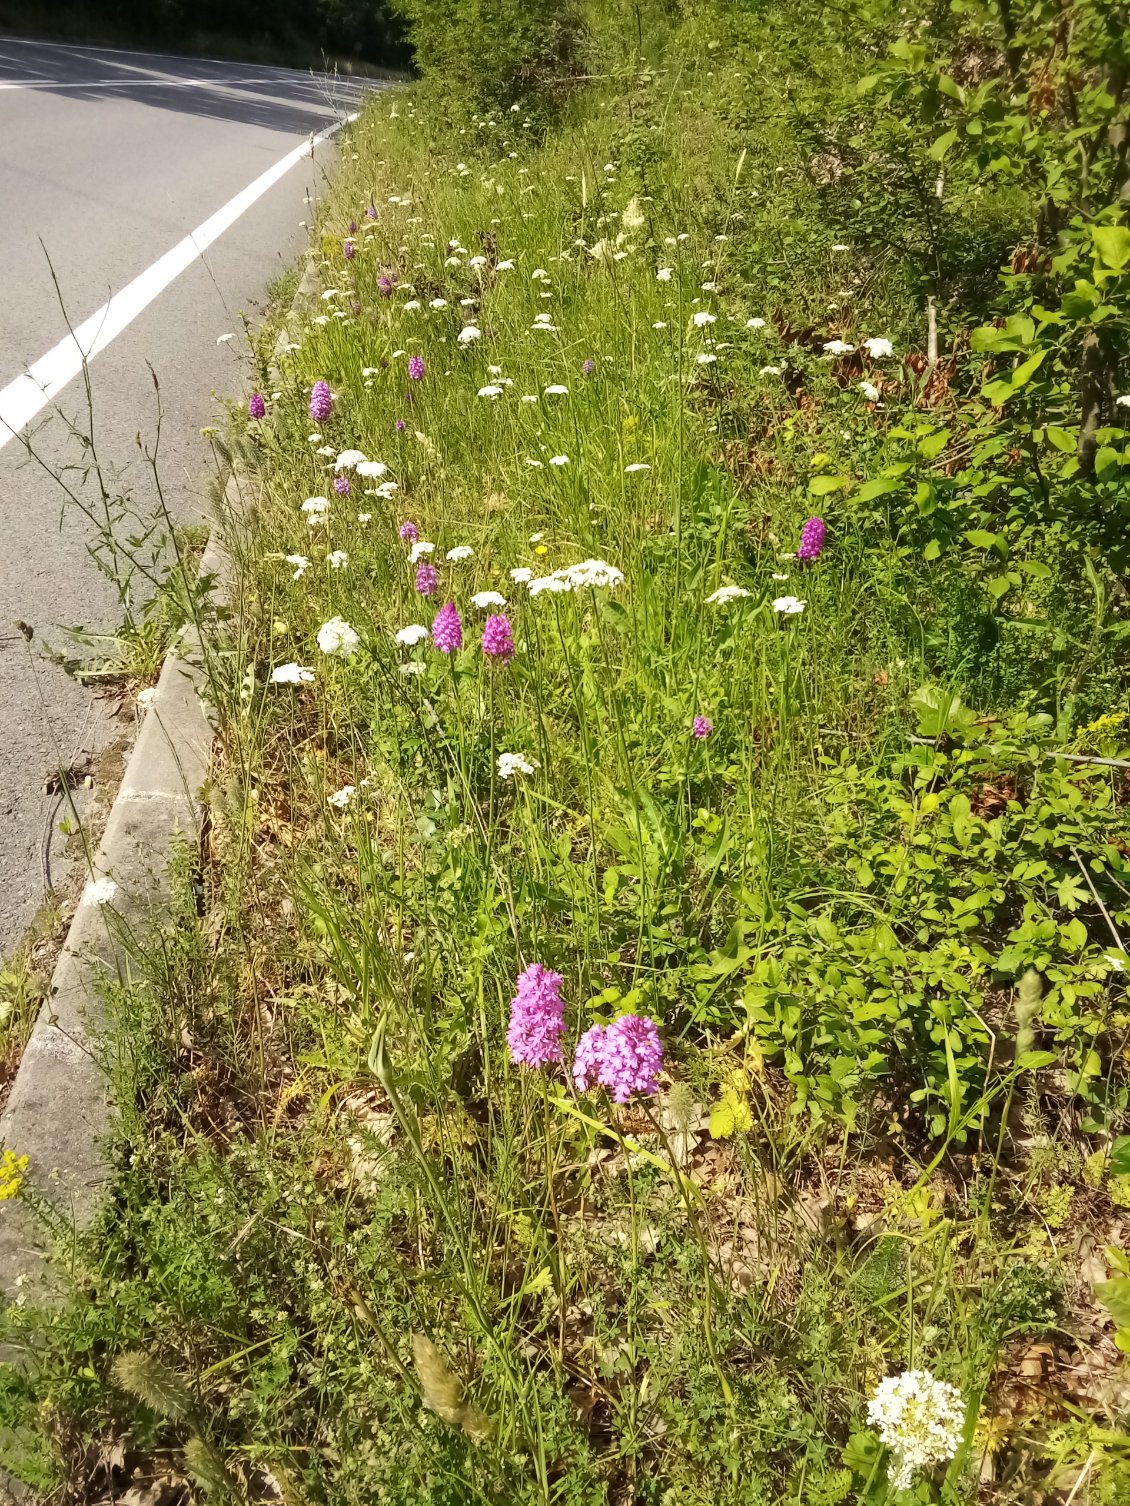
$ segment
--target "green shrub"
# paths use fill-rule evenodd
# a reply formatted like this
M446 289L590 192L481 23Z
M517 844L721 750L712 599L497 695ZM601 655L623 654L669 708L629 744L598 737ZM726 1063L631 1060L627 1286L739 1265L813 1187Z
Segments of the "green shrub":
M585 28L575 0L430 0L395 0L400 12L408 23L416 62L425 82L436 88L456 113L524 108L545 115L555 114L568 98L582 69L581 54Z

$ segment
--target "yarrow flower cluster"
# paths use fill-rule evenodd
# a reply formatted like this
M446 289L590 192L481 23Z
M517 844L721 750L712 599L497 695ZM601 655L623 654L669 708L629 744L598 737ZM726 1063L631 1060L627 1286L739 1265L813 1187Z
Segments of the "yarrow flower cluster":
M511 1057L517 1063L537 1068L562 1060L561 1036L564 1031L564 1002L561 996L563 977L537 963L532 963L517 979L517 991L511 1002L511 1013L507 1036Z
M517 773L532 775L541 764L536 760L526 758L523 754L504 752L499 755L497 764L498 774L501 779L509 780Z
M508 663L513 656L515 651L510 621L504 614L489 615L483 627L482 640L482 650L485 655Z
M448 601L441 608L432 624L432 638L434 646L442 653L449 654L462 647L462 625L458 611L453 601Z
M313 385L309 405L309 415L316 422L322 422L331 416L333 405L333 396L328 383L323 379L319 379Z
M605 1087L617 1103L626 1103L635 1094L652 1095L658 1091L658 1074L663 1064L663 1050L656 1024L649 1018L631 1014L622 1017L606 1027L598 1025L592 1027L582 1035L575 1053L573 1071L574 1080L579 1091L586 1091L595 1084Z
M810 517L803 525L801 537L796 556L798 561L809 562L816 560L824 549L826 533L826 524L821 517Z
M868 1404L867 1419L877 1429L882 1443L891 1450L890 1479L895 1489L904 1490L910 1487L917 1472L954 1457L961 1443L964 1419L964 1408L959 1390L951 1384L938 1380L929 1371L913 1370L896 1377L886 1377L880 1382Z

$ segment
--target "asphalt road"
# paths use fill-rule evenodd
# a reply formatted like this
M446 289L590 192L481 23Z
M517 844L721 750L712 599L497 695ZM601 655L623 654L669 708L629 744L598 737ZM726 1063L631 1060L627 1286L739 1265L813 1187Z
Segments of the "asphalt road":
M155 501L153 480L136 443L154 439L157 411L151 366L161 386L160 477L173 513L186 520L202 515L211 452L199 431L222 412L218 399L243 392L239 313L255 314L269 282L296 258L334 146L330 139L296 161L251 204L245 191L306 141L355 109L367 83L258 66L0 39L0 612L0 961L16 944L44 900L45 876L57 881L76 856L51 828L59 796L48 789L60 769L93 764L123 729L112 702L79 684L45 654L45 646L68 647L62 627L113 628L119 617L114 592L87 554L96 533L77 507L66 502L57 475L93 503L98 493L82 475L87 456L70 423L87 426L86 392L72 336L93 314L100 339L121 328L89 361L97 450L105 472L147 512ZM204 255L167 256L187 236L207 226Z

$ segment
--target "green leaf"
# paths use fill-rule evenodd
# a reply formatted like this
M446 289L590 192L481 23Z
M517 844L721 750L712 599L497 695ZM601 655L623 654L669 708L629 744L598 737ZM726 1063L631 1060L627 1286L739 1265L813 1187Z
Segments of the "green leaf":
M950 431L943 428L925 436L920 440L917 447L919 452L924 458L933 459L943 451L950 437Z
M1015 390L1010 381L998 380L988 382L982 389L982 394L993 407L1002 407L1014 394Z
M1065 295L1061 302L1062 311L1071 319L1081 321L1088 319L1093 311L1102 301L1099 292L1091 283L1081 280L1077 280L1071 293Z
M1031 1050L1022 1053L1017 1057L1016 1064L1018 1069L1028 1071L1036 1071L1054 1065L1057 1060L1055 1052Z
M939 540L935 539L929 541L924 550L924 558L928 561L936 560L941 555L941 545Z
M999 601L1006 594L1013 584L1008 575L1002 575L989 579L985 582L986 588L995 601Z
M1105 478L1108 473L1117 469L1123 463L1119 452L1108 446L1102 446L1095 457L1095 472L1098 477Z
M1096 251L1103 264L1117 272L1123 271L1130 263L1130 229L1123 225L1092 227L1092 237Z
M1003 537L999 534L980 529L968 530L964 535L965 540L973 547L987 550L997 548L1003 553L1007 553L1007 544Z
M1056 449L1066 453L1071 453L1075 451L1077 442L1074 436L1065 429L1052 425L1048 425L1045 432L1048 440Z
M928 155L932 160L940 162L958 138L958 132L956 128L951 128L933 142L929 150Z
M972 727L976 719L974 713L964 706L959 697L952 692L933 685L926 685L919 688L911 697L910 703L918 718L918 731L921 736L936 737L948 732L966 732Z
M825 495L842 489L849 484L850 477L842 476L816 476L809 483L809 491L812 495L819 496Z
M875 478L866 482L855 492L850 500L860 502L867 501L879 496L899 490L900 484L896 479Z
M1014 370L1011 376L1011 384L1013 388L1019 388L1027 383L1043 363L1049 352L1046 348L1037 351Z
M1121 1328L1130 1327L1130 1278L1121 1277L1095 1284L1094 1294L1112 1316L1116 1324Z
M991 352L1018 351L1030 345L1035 335L1035 322L1025 315L1013 315L1008 318L1002 330L990 325L980 327L972 332L970 344L973 352Z
M1110 1169L1113 1175L1130 1175L1130 1136L1121 1136L1114 1140L1111 1148Z

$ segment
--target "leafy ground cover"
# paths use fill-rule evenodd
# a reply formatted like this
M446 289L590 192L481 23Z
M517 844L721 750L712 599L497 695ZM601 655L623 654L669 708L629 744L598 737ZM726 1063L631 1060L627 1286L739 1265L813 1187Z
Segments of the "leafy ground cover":
M511 57L487 101L442 92L456 28L421 86L376 101L346 145L313 248L321 284L274 368L269 339L251 339L254 396L232 424L244 506L223 521L234 567L230 614L215 630L209 666L222 726L204 865L184 854L172 924L145 943L107 1055L121 1101L119 1167L108 1217L70 1256L74 1291L62 1312L10 1307L7 1337L35 1347L35 1371L3 1382L22 1467L65 1499L508 1502L1124 1501L1130 1498L1130 1158L1126 1130L1125 408L1117 393L1130 299L1119 110L1130 72L1112 7L821 7L606 10L578 32L570 11L523 71ZM33 1167L8 1194L47 1198Z

